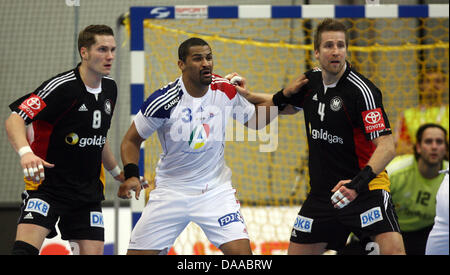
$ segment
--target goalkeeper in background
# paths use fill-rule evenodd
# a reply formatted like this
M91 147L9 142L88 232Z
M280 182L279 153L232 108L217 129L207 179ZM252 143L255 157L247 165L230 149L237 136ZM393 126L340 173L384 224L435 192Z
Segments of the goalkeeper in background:
M387 167L388 174L391 181L391 192L399 218L399 222L403 235L406 252L409 255L424 255L427 238L433 226L436 213L436 196L439 188L444 178L444 174L440 174L439 171L448 169L448 160L444 160L448 153L447 132L443 127L437 124L428 123L419 127L415 137L416 142L414 150L414 154L409 154L396 157Z

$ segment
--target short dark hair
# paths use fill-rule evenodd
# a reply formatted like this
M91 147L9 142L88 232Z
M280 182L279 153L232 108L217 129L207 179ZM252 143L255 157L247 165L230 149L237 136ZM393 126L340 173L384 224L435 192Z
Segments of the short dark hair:
M89 25L79 33L78 38L78 50L81 58L81 48L84 47L88 48L94 44L96 43L95 36L96 35L109 35L114 36L114 32L113 31L109 26L105 25Z
M206 46L210 47L208 43L204 40L200 38L195 37L191 37L193 38L190 38L181 43L178 49L178 56L180 61L181 59L184 63L186 60L186 58L189 53L189 49L193 46Z
M347 27L341 22L335 19L327 18L326 18L317 26L316 31L314 37L314 50L319 50L321 42L321 35L323 32L330 31L340 31L344 32L345 36L345 41L347 49L349 40L347 31Z
M423 134L426 129L431 128L438 128L443 131L444 135L444 141L446 145L447 150L449 145L448 143L447 136L447 132L445 128L438 124L432 123L427 123L422 125L421 125L417 131L416 132L416 144L414 144L414 154L417 161L420 156L421 155L417 152L416 145L421 143L423 138Z

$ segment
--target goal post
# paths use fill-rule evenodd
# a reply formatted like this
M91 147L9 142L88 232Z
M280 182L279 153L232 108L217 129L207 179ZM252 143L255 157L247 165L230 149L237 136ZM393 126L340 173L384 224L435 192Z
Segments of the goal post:
M177 65L177 48L181 42L192 36L202 37L211 45L215 63L214 72L222 76L235 71L247 78L248 86L252 91L274 93L284 86L294 77L317 65L312 44L314 27L324 18L341 18L349 27L350 43L348 60L361 72L374 82L383 93L385 109L389 115L392 128L403 109L418 105L418 77L428 66L437 66L448 74L449 64L449 47L448 30L449 4L409 5L305 5L289 6L255 5L219 6L196 5L131 7L125 24L130 36L131 66L131 119L136 115L144 99L152 92L178 77L180 73ZM308 149L302 112L296 115L279 117L277 121L277 146L271 152L260 152L260 145L267 142L268 128L256 133L245 129L246 141L226 142L225 159L233 174L233 184L237 190L252 242L264 242L255 244L257 253L268 253L275 249L285 249L296 214L308 191L308 169L307 165ZM141 148L139 165L141 174L151 181L154 176L155 167L161 148L154 134ZM180 238L187 250L175 247L175 253L194 254L198 251L212 254L215 250L203 242L204 238L197 233L188 232ZM138 201L133 198L131 202L133 227L139 218L145 202L142 198ZM448 105L448 80L447 76L447 93L438 100ZM256 136L256 141L249 138Z

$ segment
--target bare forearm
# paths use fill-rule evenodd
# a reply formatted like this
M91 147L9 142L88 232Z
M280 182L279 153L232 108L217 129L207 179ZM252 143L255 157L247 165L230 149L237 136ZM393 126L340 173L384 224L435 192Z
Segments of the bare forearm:
M250 92L248 92L244 95L243 95L247 100L257 106L274 106L272 99L273 95L272 94L262 93Z
M26 132L25 123L23 119L17 114L16 113L12 113L5 123L5 128L7 133L8 139L13 148L17 151L21 148L25 146L29 146L29 144L26 137Z
M115 168L118 164L116 159L110 148L109 143L107 140L106 142L102 152L102 161L105 168L109 171Z
M144 140L139 135L133 122L130 128L127 132L122 141L121 146L121 154L122 162L124 166L130 163L138 164L140 153L140 148L141 144Z
M370 159L367 164L372 168L373 172L377 175L382 172L389 163L395 156L395 150L394 139L392 135L387 135L378 138L376 144L376 148Z
M139 162L139 158L140 146L128 140L124 140L122 143L121 148L121 154L122 162L124 166L127 164L132 163L136 164Z

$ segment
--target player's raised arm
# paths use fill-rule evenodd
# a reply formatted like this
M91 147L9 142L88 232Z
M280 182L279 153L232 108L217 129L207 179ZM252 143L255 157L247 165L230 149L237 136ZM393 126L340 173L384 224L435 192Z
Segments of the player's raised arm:
M246 88L246 80L247 79L235 72L234 72L225 76L232 84L236 86L236 91L250 102L256 105L263 106L277 106L277 101L281 97L283 98L282 101L289 101L293 94L297 94L300 90L308 81L308 80L304 74L302 74L290 82L286 87L282 89L277 93L273 94L257 92L252 92Z
M262 128L268 124L279 114L294 114L299 111L289 104L291 96L298 93L303 86L309 81L304 74L301 75L289 83L289 85L281 90L277 93L273 94L257 92L252 92L246 88L246 79L235 72L224 76L236 87L236 91L242 96L257 107L255 114L245 125L248 127L258 129ZM260 107L265 107L265 123L257 123L261 120L259 112ZM278 111L274 112L270 110L274 106L278 106Z

